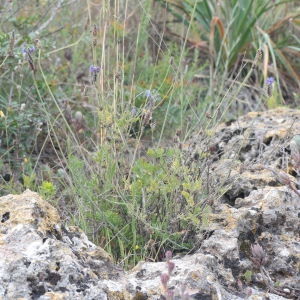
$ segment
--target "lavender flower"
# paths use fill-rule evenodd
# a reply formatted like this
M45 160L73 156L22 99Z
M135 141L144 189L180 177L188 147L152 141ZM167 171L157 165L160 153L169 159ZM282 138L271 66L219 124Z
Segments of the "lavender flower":
M273 86L274 82L274 78L272 77L268 77L266 80L266 92L268 97L271 97L272 95L274 84Z
M97 78L97 74L99 73L101 69L100 67L95 65L91 65L89 69L92 79L92 84L96 82Z
M96 74L100 72L101 68L99 66L91 65L89 69L90 73L92 74Z
M268 77L266 80L266 85L268 86L272 86L274 82L274 78L272 77Z
M144 92L144 96L145 96L147 100L145 104L145 108L150 110L152 111L154 107L155 104L159 99L160 98L158 93L154 90L145 90Z
M23 47L22 48L22 53L26 54L30 54L32 53L37 49L33 46L28 47L30 46L25 46Z
M22 52L28 61L30 67L33 72L35 72L36 71L33 59L31 55L31 53L32 53L37 49L33 46L26 46L22 47Z
M133 106L131 110L131 116L133 117L137 116L138 112L138 111L137 107Z
M145 90L144 95L145 93L146 98L152 98L153 96L151 90Z

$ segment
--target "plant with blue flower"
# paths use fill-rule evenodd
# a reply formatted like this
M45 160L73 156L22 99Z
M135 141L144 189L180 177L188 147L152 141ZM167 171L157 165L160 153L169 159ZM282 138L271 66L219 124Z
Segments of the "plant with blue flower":
M35 46L26 46L22 47L22 52L26 58L32 71L35 72L36 70L33 59L31 54L36 51L36 50Z
M97 79L98 73L100 73L101 68L100 67L95 65L91 65L89 69L90 75L91 73L91 80L93 85L95 83Z

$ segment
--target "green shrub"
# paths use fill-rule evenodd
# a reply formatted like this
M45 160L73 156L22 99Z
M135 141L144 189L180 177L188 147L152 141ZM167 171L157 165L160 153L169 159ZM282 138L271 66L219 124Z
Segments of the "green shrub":
M126 266L133 265L141 259L160 259L166 248L171 248L175 251L188 251L194 248L193 232L197 232L205 221L206 215L210 212L207 206L203 205L206 198L201 179L194 176L190 169L183 164L180 151L175 148L164 149L160 148L149 148L146 157L137 159L127 174L127 168L119 169L117 165L115 154L110 151L109 145L104 145L95 153L91 159L92 168L86 168L84 161L74 156L69 156L68 165L73 187L70 191L76 204L73 218L74 222L82 228L99 243L111 252L117 260L122 260Z

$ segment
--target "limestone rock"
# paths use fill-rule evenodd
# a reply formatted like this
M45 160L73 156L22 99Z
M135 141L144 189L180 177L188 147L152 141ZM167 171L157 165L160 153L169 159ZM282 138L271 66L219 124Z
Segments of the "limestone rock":
M221 124L208 134L202 131L191 140L192 147L190 164L198 164L198 168L203 170L203 180L210 179L205 183L213 189L218 188L224 191L220 198L213 203L214 212L210 217L210 224L202 231L209 232L209 236L202 239L200 251L208 251L227 265L236 279L243 278L243 282L249 286L268 287L278 294L297 300L300 295L300 242L299 238L300 226L300 194L298 190L300 188L299 171L293 163L291 156L290 142L293 136L300 133L300 111L286 108L280 108L265 112L250 113L229 124ZM259 243L268 257L268 261L263 266L270 277L268 283L258 280L261 270L253 269L251 246L255 243ZM251 272L253 278L248 278L246 283L244 275ZM194 157L206 157L205 161L195 161Z
M194 137L190 144L192 149L188 150L192 153L192 157L200 157L204 154L208 155L207 162L210 168L211 174L210 183L212 186L221 185L227 185L228 189L226 195L229 204L233 204L236 198L247 196L253 190L266 185L277 185L277 182L271 171L262 167L271 166L277 169L287 170L290 162L290 148L289 143L294 135L300 133L300 111L286 108L279 108L274 110L265 112L252 112L227 125L223 124L218 126L208 134L204 132Z
M1 219L0 232L0 299L40 299L108 299L107 293L104 286L98 282L105 280L118 279L123 273L112 264L108 254L102 249L89 242L85 234L78 229L61 226L58 213L54 208L35 193L28 190L21 195L10 195L0 198L0 215ZM119 299L117 296L110 299Z

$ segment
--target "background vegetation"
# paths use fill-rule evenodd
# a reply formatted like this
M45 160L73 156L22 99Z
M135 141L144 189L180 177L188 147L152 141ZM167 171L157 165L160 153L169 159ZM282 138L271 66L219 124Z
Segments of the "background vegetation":
M203 183L208 175L204 172L207 152L204 148L201 158L190 158L188 137L198 132L205 132L209 137L218 121L226 121L252 110L262 110L282 105L299 106L300 33L300 13L298 1L236 0L221 1L195 0L154 0L134 1L106 0L2 1L0 6L0 154L1 194L18 193L27 188L37 191L58 208L66 222L80 226L92 240L109 251L118 262L129 268L141 259L160 260L166 249L188 252L197 248L196 237L211 212L210 199L221 197L225 188L211 189Z

